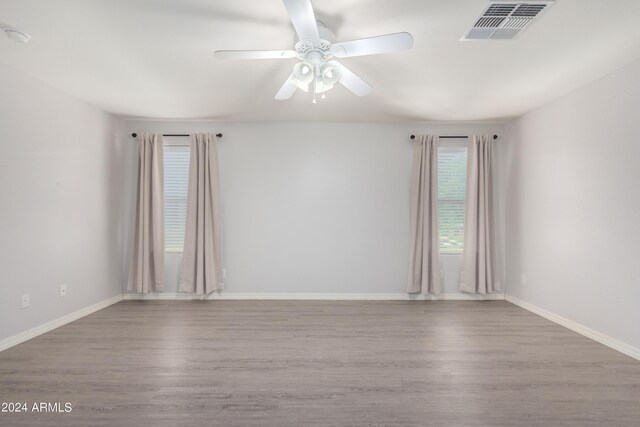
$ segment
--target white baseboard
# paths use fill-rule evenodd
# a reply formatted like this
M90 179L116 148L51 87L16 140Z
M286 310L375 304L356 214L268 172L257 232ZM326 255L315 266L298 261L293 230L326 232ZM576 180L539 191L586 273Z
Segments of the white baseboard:
M602 344L638 360L640 360L640 348L632 346L607 335L599 332L573 321L544 309L519 299L510 295L506 295L505 299L509 302L560 325Z
M6 338L0 341L0 352L21 343L76 320L100 310L118 302L123 299L123 295L117 295L113 297L76 311L43 324Z
M436 295L426 294L384 293L236 293L222 292L202 296L188 293L162 293L138 294L128 293L123 295L125 300L399 300L403 301L414 300L461 300L465 301L472 300L504 300L504 294L489 294L485 295L454 293L448 293Z

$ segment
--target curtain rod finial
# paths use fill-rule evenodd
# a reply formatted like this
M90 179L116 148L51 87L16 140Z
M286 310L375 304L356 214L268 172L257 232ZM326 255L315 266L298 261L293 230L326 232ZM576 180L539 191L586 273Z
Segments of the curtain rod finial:
M415 139L415 135L411 135L410 138L410 139L414 140L412 139Z
M216 137L221 138L223 136L222 133L218 133L217 132Z
M137 133L132 133L131 136L135 138L136 136L137 138Z
M494 140L498 139L498 135L494 134L493 137Z

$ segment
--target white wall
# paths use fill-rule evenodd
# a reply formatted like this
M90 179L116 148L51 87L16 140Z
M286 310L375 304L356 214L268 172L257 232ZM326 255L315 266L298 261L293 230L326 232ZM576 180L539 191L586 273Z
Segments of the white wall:
M406 293L409 245L409 192L412 133L466 134L477 133L503 133L501 124L452 124L448 125L324 123L244 123L127 121L126 134L143 131L173 133L211 132L224 134L220 147L224 256L227 275L225 291L236 293ZM127 215L130 237L135 185L135 141L129 136L130 145L127 158ZM457 294L460 256L447 255L442 257L445 270L445 292ZM166 255L166 292L176 292L179 277L180 255Z
M640 189L640 62L636 62L518 119L507 125L510 145L507 197L507 294L636 347L640 346ZM527 275L527 285L520 284L521 272Z
M122 122L103 112L68 96L8 66L0 64L0 336L0 340L119 294L122 286L122 151ZM20 308L22 294L30 294L31 306L25 310ZM68 295L64 298L59 297L60 284L68 285Z

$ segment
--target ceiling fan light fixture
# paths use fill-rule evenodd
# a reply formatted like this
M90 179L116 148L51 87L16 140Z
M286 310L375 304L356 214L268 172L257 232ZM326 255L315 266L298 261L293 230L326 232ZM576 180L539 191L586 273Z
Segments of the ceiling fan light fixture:
M340 80L341 74L339 65L334 61L329 61L322 65L320 69L320 75L322 80L324 84L332 87Z
M294 66L293 73L295 79L299 82L307 85L313 81L314 77L313 67L305 62L300 62Z
M315 83L315 93L323 93L333 88L340 79L341 73L339 65L334 61L328 61L320 66L317 71Z

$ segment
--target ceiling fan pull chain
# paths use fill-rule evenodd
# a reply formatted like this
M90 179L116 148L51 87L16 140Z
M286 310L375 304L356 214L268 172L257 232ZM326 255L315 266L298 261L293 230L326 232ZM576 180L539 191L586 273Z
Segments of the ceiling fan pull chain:
M318 77L317 70L317 64L314 70L314 81L313 100L313 104L316 104L316 100L317 86L318 83L317 82Z

